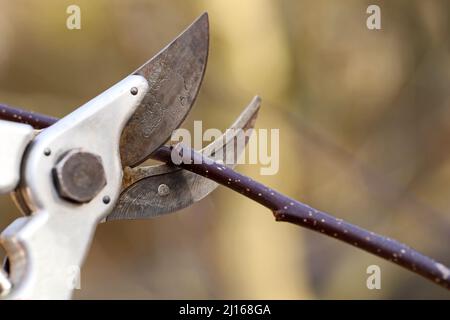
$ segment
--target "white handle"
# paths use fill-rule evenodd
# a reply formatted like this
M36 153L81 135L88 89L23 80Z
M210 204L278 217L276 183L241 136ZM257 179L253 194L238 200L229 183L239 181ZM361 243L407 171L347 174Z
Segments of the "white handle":
M22 159L25 149L33 137L34 130L30 125L23 124L0 120L0 194L8 193L14 190L18 185L20 177L20 168Z

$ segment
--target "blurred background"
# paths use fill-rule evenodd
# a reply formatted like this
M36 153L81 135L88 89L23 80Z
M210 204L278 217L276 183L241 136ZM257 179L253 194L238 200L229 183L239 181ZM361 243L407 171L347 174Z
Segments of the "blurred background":
M280 128L280 170L276 176L261 176L257 165L240 166L238 170L292 197L364 227L400 240L448 265L450 261L450 37L450 2L446 1L269 0L123 1L0 0L0 102L61 117L123 78L156 53L204 11L209 11L211 30L210 57L203 86L195 106L184 127L189 128L193 120L204 120L204 127L226 128L256 93L263 97L263 105L257 124L258 128ZM112 222L100 225L81 275L81 289L74 294L77 299L110 298L272 299L449 298L447 291L397 266L337 241L285 223L276 223L268 210L221 186L206 199L185 210L153 220ZM0 230L20 215L8 197L3 195L0 199ZM373 263L381 267L382 290L368 290L366 268ZM381 6L382 30L367 30L368 4ZM71 3L81 7L81 30L68 30L66 9Z

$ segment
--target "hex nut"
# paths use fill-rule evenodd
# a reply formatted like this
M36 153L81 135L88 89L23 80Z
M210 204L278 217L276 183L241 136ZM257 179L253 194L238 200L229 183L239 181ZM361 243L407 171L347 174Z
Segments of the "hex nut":
M65 199L77 203L86 203L91 201L107 184L105 171L103 166L101 157L97 155L79 150L71 150L60 159L53 170L55 185L59 195Z

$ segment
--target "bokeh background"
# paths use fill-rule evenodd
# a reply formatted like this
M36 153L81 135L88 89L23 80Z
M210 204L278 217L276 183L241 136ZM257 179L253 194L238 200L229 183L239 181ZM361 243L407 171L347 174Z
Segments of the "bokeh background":
M112 1L0 0L0 98L1 102L61 117L123 78L164 46L204 11L209 11L211 30L210 58L204 83L195 107L185 125L188 129L193 120L205 120L204 127L226 128L256 93L263 97L263 105L256 127L280 129L280 170L276 176L260 176L258 165L241 166L238 170L306 203L372 230L400 240L450 265L450 1L422 1L240 0L152 1L148 0ZM349 246L288 224L276 223L268 210L222 187L204 200L185 210L153 220L114 222L100 225L81 275L81 288L74 296L80 299L107 298L317 299L332 298L449 298L448 292L394 265ZM366 28L366 9L370 3L381 6L382 31L371 31ZM6 195L0 198L0 229L20 215ZM366 267L372 264L380 265L382 273L382 290L366 289ZM66 9L72 3L81 7L81 30L67 30Z

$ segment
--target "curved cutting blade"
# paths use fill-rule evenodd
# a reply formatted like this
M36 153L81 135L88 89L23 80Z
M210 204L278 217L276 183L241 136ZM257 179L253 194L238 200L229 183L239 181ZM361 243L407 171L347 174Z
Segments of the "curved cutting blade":
M213 181L188 171L170 165L163 164L154 166L134 168L126 170L125 174L123 191L113 211L107 216L106 220L137 219L142 219L155 217L182 209L202 199L214 190L219 185ZM228 167L234 167L236 163L236 158L244 151L255 123L260 104L260 98L256 96L230 128L226 133L202 150L203 154L217 161L223 161ZM246 131L244 143L236 143L238 132ZM234 152L227 152L231 146Z
M150 154L168 140L173 131L182 123L194 102L200 87L206 67L209 41L209 29L208 16L205 12L199 18L171 43L134 73L147 79L150 88L136 111L128 122L122 133L120 144L120 151L123 167L134 167L146 160Z

